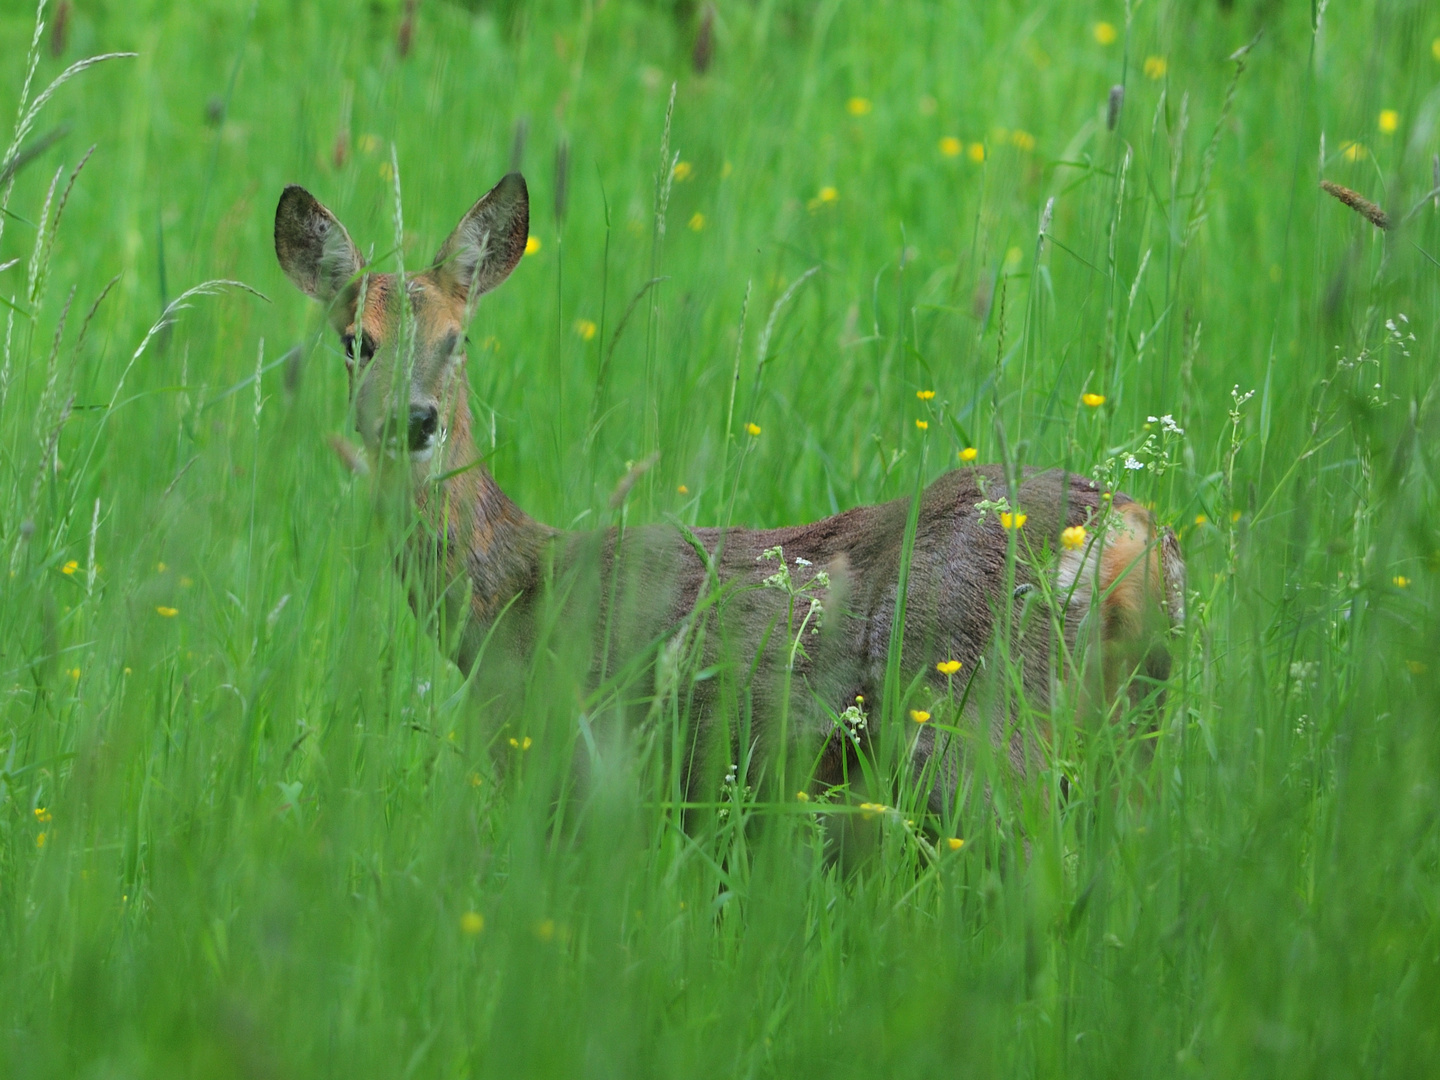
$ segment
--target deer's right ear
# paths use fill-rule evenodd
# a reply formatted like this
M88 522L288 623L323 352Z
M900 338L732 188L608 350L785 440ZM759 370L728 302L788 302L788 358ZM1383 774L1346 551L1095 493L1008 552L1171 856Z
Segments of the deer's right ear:
M436 256L437 276L446 289L463 301L468 301L495 288L505 280L525 253L528 236L528 190L522 174L512 173L504 177L468 211Z
M277 258L286 275L305 294L325 304L331 303L363 265L363 259L345 230L332 213L302 187L290 184L283 191L276 210L274 237Z

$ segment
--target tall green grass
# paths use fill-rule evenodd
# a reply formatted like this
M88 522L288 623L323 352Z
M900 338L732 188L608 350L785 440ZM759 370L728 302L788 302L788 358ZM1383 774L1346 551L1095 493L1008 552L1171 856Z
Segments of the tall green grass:
M1440 671L1437 357L1440 13L1427 3L1078 5L785 3L719 5L711 70L692 70L697 10L635 1L466 6L421 4L407 55L397 45L404 4L67 5L63 41L14 4L0 15L0 94L21 111L74 60L125 51L59 87L23 138L0 243L0 446L0 1068L5 1075L911 1075L1424 1075L1440 1056ZM379 261L416 268L517 155L530 183L536 252L483 304L469 335L472 403L490 468L522 507L558 527L661 521L777 526L912 492L974 445L980 457L1110 476L1181 534L1190 573L1189 616L1156 726L1061 726L1047 767L1025 781L993 770L954 852L897 812L852 816L868 858L830 858L822 819L738 775L700 820L681 815L663 739L683 725L685 693L586 715L598 748L581 787L569 756L583 742L561 626L533 675L525 716L534 742L498 777L458 673L413 615L367 480L348 471L327 442L348 423L339 347L274 264L270 222L283 183L306 183ZM1385 234L1318 189L1322 177L1361 191L1403 222ZM658 450L619 511L608 501L622 475ZM404 205L403 251L395 252L394 162Z

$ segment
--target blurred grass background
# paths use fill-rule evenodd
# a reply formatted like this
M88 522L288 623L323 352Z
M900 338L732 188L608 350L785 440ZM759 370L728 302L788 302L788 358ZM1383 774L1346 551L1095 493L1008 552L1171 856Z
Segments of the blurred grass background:
M27 140L63 136L17 172L0 236L5 351L0 394L0 1072L10 1076L675 1076L910 1075L958 1068L983 1075L1422 1075L1440 1056L1440 792L1436 317L1440 312L1440 9L1423 2L897 3L311 3L51 3L27 100L82 56L128 50L60 87ZM348 422L339 347L275 265L270 228L282 185L305 183L381 262L395 263L394 151L403 199L404 265L422 266L465 209L514 163L528 175L536 249L481 309L469 336L472 403L496 479L532 515L558 526L597 524L629 463L662 453L630 497L629 520L780 525L907 493L967 447L1112 476L1183 535L1191 614L1157 731L1076 738L956 851L931 857L897 814L879 817L876 858L853 873L822 856L818 823L734 792L723 822L687 833L639 754L563 816L564 740L540 737L498 785L454 670L415 621L366 492L326 444ZM15 3L0 11L0 114L21 102L35 11ZM129 365L147 330L185 289L216 277L252 285L197 299ZM1318 190L1322 177L1361 191L1398 223L1385 233ZM56 227L59 192L93 143ZM547 712L575 711L562 677ZM660 150L672 84L671 157ZM1185 432L1162 443L1163 414Z

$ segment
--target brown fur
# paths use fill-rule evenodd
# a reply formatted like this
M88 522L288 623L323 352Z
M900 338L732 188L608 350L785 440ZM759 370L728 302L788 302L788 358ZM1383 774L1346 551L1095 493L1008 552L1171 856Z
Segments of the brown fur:
M512 173L472 208L438 253L435 266L400 283L391 275L369 275L358 289L359 255L333 216L301 188L287 188L276 214L276 257L301 290L332 306L331 319L343 338L361 326L375 354L360 363L356 421L372 458L383 466L407 405L411 417L435 404L444 434L433 449L410 455L409 483L423 523L410 546L417 612L440 612L455 633L449 645L459 666L469 672L484 648L480 699L497 735L515 715L537 638L549 624L565 628L554 648L593 685L654 644L703 640L699 660L729 674L690 685L694 745L730 744L735 734L714 730L726 691L748 694L759 738L774 743L782 714L791 725L784 737L823 746L817 783L836 783L847 751L829 719L860 695L873 707L880 702L896 602L908 499L857 508L813 523L770 530L698 529L691 535L708 555L708 566L678 527L666 525L584 534L565 534L528 518L477 463L464 375L463 330L476 297L504 280L523 252L529 211L523 180ZM1138 671L1162 677L1169 667L1164 632L1183 618L1183 565L1172 534L1158 535L1149 513L1120 493L1110 503L1091 480L1071 473L1027 471L1013 491L1000 468L986 465L944 474L923 492L911 563L901 662L907 679L920 671L943 694L937 660L958 659L967 674L993 659L998 616L1013 622L1011 648L1030 702L1044 709L1062 667L1046 619L1033 619L1034 597L1056 593L1065 652L1075 657L1094 645L1081 632L1098 606L1105 698L1114 698ZM761 584L777 567L761 553L779 546L798 581L826 569L831 586L812 590L824 603L823 632L806 640L786 689L786 596ZM1026 514L1013 591L1006 590L1007 534L993 512L982 514L975 504L1002 494ZM1065 552L1053 569L1037 553L1059 547L1060 530L1079 523L1100 531L1104 541L1083 553ZM1022 770L1028 750L1005 716L994 714L991 734ZM414 307L415 353L402 370L394 341L404 302ZM917 768L937 751L933 726L919 732ZM695 616L711 589L712 572L726 591L726 600ZM960 768L944 763L935 799L954 788ZM640 697L655 691L654 666L645 665Z

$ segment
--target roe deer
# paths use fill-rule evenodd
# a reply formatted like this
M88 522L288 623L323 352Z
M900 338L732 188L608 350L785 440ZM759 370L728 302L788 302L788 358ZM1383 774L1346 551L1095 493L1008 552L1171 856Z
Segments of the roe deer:
M564 626L571 660L592 688L628 660L641 675L641 698L665 692L656 657L688 635L693 655L711 670L728 667L750 701L754 737L780 753L798 737L820 748L815 785L838 783L851 746L835 716L858 699L878 704L886 676L910 500L859 507L812 524L765 530L655 526L565 534L530 518L505 495L479 461L467 397L465 332L477 298L500 285L518 264L528 237L528 192L523 177L512 172L472 206L425 271L411 275L368 273L358 250L336 218L301 186L286 187L276 211L275 244L280 265L298 289L324 304L346 352L358 432L377 468L408 476L420 520L404 556L416 570L410 596L419 615L443 611L458 629L450 651L461 668L486 686L492 741L522 719L517 699L541 623ZM1028 470L1012 487L1001 468L987 465L948 472L924 489L914 534L903 629L903 685L946 692L945 668L973 672L1008 625L1011 656L1029 702L1047 708L1057 679L1084 680L1076 699L1105 703L1169 672L1168 631L1182 621L1184 567L1173 533L1158 530L1144 507L1077 474ZM723 678L708 678L688 686L691 750L731 752L729 729L718 735ZM1027 741L990 715L991 739L1023 772ZM922 724L912 745L916 769L938 758L934 724ZM937 761L932 809L954 792L960 765ZM1003 494L1016 511L1013 534L976 504ZM795 590L804 609L813 597L821 627L795 628ZM762 587L779 569L781 549L791 591ZM1021 607L1045 612L1039 620L1018 618ZM1099 649L1101 663L1073 659ZM1011 536L1018 537L1019 559L1008 555Z

